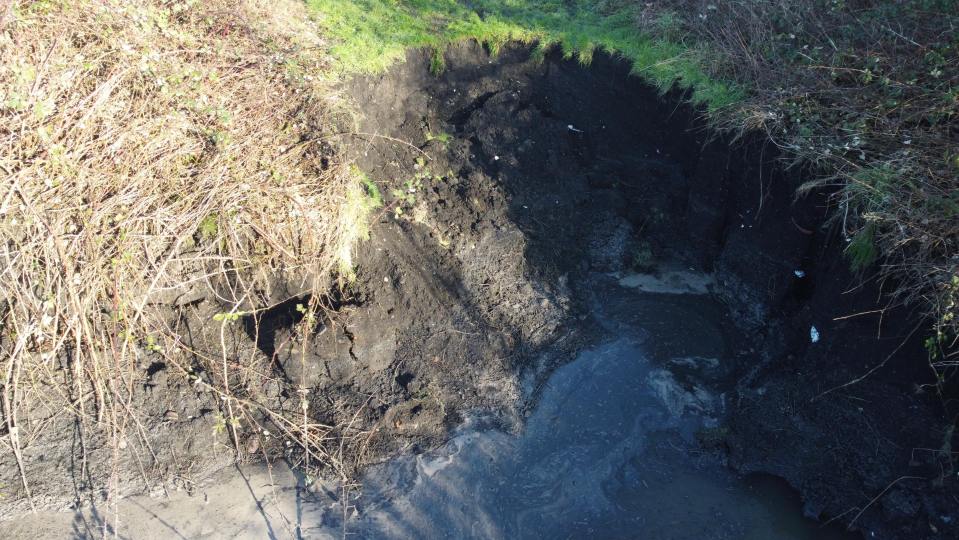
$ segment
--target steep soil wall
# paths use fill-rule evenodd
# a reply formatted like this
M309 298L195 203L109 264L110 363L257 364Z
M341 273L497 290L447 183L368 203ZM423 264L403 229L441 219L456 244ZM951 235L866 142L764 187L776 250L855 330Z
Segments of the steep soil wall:
M691 233L708 252L716 254L711 260L731 307L740 306L741 323L756 330L760 354L742 370L739 391L729 417L731 465L741 470L768 472L785 478L802 493L809 515L840 519L883 538L947 538L955 533L955 496L957 487L950 450L952 436L944 402L931 385L936 381L927 366L921 338L928 322L905 308L889 308L880 284L850 273L843 251L847 242L837 224L828 224L832 211L821 192L796 200L794 192L803 179L774 167L762 167L764 148L754 143L741 150L707 149L694 177L689 209ZM719 192L724 207L718 212L701 197L711 189ZM706 219L714 226L696 230L696 223ZM819 333L818 343L811 340L812 327Z

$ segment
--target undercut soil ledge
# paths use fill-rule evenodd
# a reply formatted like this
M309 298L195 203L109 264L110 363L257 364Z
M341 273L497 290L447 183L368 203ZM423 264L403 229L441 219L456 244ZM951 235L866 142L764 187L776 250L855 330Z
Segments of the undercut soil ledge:
M330 295L328 317L305 347L292 330L302 298L281 304L258 320L238 321L226 341L236 358L265 357L275 374L309 390L313 413L334 423L346 421L371 434L346 457L353 471L401 452L416 452L439 444L467 413L483 411L505 427L517 429L549 372L603 334L585 306L590 273L662 273L674 267L712 274L711 290L725 302L743 339L728 370L735 389L725 394L726 414L721 427L701 437L704 449L725 456L736 471L767 473L784 478L802 495L808 516L841 521L881 538L959 538L959 484L952 464L950 418L956 413L933 390L915 391L931 381L921 342L926 323L904 308L888 309L879 285L850 274L843 252L847 241L829 223L828 193L795 198L803 173L782 171L776 150L756 141L709 140L697 113L678 95L662 96L633 76L625 63L599 53L587 68L553 54L537 57L527 46L507 46L495 57L471 41L448 48L442 73L431 73L432 51L416 51L386 74L355 79L345 86L360 116L346 155L371 181L385 204L375 212L368 239L357 246L355 280ZM113 448L104 440L86 440L59 416L51 433L27 448L24 455L39 506L60 509L99 501L114 452L119 455L119 483L126 493L186 489L235 458L225 437L215 435L217 403L167 366L148 364L139 396L148 414L140 421L154 444L153 455ZM219 349L221 324L211 319L221 309L213 294L172 309L198 348ZM0 518L11 519L27 510L15 461L6 453L0 461L0 482L9 495L0 500ZM267 441L243 427L241 459L296 458L280 440ZM277 407L296 407L297 395L273 394ZM88 463L79 464L81 439ZM881 363L870 376L847 386Z

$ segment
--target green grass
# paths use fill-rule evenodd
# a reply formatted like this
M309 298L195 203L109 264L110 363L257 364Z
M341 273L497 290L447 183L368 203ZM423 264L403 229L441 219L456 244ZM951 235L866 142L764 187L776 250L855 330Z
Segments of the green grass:
M353 169L354 174L362 185L366 193L368 200L367 204L370 208L370 210L382 207L384 203L381 193L378 187L366 174L361 172L357 167Z
M353 260L353 252L356 242L360 240L369 240L369 226L372 212L383 205L382 195L376 184L364 173L355 166L350 168L350 174L353 180L346 188L346 199L342 209L343 215L344 231L339 240L337 251L338 270L341 278L348 282L354 281L356 277Z
M452 137L448 133L442 132L435 134L431 132L427 132L426 137L428 141L437 141L445 145L449 143Z
M713 110L731 105L744 98L743 92L735 85L709 77L704 70L703 57L698 51L669 38L670 32L658 32L656 38L637 30L635 7L614 2L604 4L589 0L474 0L467 5L457 0L307 0L325 34L334 41L330 51L340 73L377 73L404 59L408 48L429 48L441 52L449 43L470 39L484 42L494 54L505 42L514 41L538 45L540 52L557 45L565 56L589 65L595 51L599 50L624 57L633 63L633 72L665 92L675 85L693 90L692 100ZM434 52L430 67L435 73L444 70L442 55ZM663 26L675 24L664 17Z
M846 251L846 255L850 263L850 267L853 272L861 272L867 269L877 260L879 255L875 243L875 224L869 222L855 235L847 247Z

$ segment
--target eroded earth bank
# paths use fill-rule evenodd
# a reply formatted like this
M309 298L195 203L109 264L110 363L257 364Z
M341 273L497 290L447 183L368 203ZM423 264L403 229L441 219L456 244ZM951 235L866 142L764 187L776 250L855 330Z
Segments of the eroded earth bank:
M777 476L801 495L805 517L854 529L871 538L953 538L959 536L959 491L951 458L950 404L931 388L922 343L923 322L905 308L881 311L887 302L877 284L849 272L841 226L833 221L827 192L796 196L803 172L783 172L776 150L754 141L709 141L694 109L644 86L620 61L600 55L588 66L510 46L493 56L474 42L449 48L440 73L431 52L416 52L386 75L357 79L345 88L361 115L349 137L349 156L370 180L368 196L383 198L356 256L356 280L334 290L325 319L305 349L293 330L303 298L281 304L259 319L238 321L228 339L237 356L257 356L279 377L309 391L313 413L366 434L349 457L355 471L395 456L345 493L333 478L319 481L277 467L278 489L237 482L238 473L209 477L232 458L226 439L216 436L217 403L169 366L149 363L142 398L156 413L145 428L156 450L121 462L126 492L150 491L155 498L132 499L140 516L127 532L136 538L172 528L189 537L263 533L271 499L286 517L266 532L330 533L346 528L367 536L535 536L573 530L577 536L674 538L817 537L811 521L778 530L749 491ZM110 516L69 510L111 472L105 464L78 465L77 435L66 428L61 438L40 443L26 455L42 478L34 491L46 495L43 508L68 511L4 523L15 535L45 527L84 536ZM173 309L191 322L197 344L220 342L219 325L205 325L220 309L213 295L199 295ZM242 427L242 458L294 459L282 444ZM241 496L259 498L249 518L213 510L218 501ZM279 407L298 407L297 395L264 388ZM27 506L21 499L1 502L6 518L16 518ZM85 455L112 455L106 441L85 441ZM3 462L3 483L16 484L16 463ZM452 512L452 495L468 488L476 487ZM530 515L573 519L540 523ZM194 519L204 511L222 521Z

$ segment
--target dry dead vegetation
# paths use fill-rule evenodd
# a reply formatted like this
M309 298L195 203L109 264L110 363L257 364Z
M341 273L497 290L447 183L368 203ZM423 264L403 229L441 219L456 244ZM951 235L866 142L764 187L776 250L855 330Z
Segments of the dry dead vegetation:
M137 363L145 354L160 354L187 374L193 366L177 362L185 345L170 327L162 306L189 299L199 290L217 294L225 312L217 319L226 326L242 313L266 307L274 283L294 277L313 279L307 288L325 286L338 265L350 266L350 250L365 221L363 195L345 164L329 158L335 150L327 141L338 106L335 93L320 78L324 71L316 33L298 2L254 0L60 0L0 2L0 368L2 451L16 454L23 478L23 493L29 497L29 467L21 458L21 448L42 434L45 417L75 414L85 425L115 437L136 437L142 427L131 401L142 372ZM220 398L229 430L261 406L236 387L249 382L250 373L225 356L197 357L206 375L196 384ZM323 461L328 427L275 411L260 411Z

